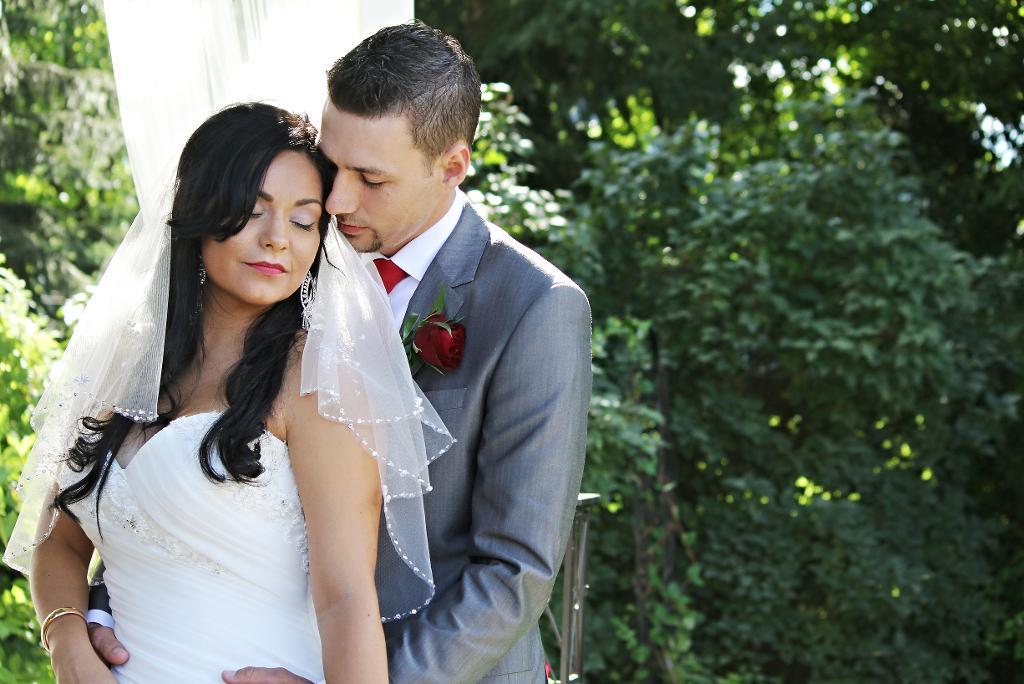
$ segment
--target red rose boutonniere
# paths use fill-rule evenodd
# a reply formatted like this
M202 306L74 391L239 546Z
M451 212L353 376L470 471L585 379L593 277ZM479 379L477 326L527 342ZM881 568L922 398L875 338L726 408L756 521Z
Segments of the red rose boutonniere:
M456 369L460 365L465 341L465 329L459 322L462 318L446 319L443 312L445 300L445 291L442 287L429 313L425 316L409 313L402 328L402 340L413 374L424 364L442 374Z

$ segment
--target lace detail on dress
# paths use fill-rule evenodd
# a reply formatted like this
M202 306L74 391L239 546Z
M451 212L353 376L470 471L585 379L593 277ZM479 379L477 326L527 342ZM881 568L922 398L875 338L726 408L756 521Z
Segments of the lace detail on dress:
M309 570L307 530L286 443L266 430L259 439L260 461L265 470L253 483L240 483L230 482L224 484L233 488L233 495L239 504L251 510L257 510L283 521L288 524L288 538L301 555L304 570Z
M115 462L111 467L111 472L102 496L100 510L100 521L105 524L114 523L134 533L141 542L151 544L163 550L169 557L185 561L214 574L220 574L224 571L223 567L194 550L174 536L161 531L152 521L136 504L127 482L124 469ZM95 496L88 500L93 504L90 508L95 516Z
M304 570L309 568L307 531L286 444L266 430L258 441L264 472L252 482L246 483L228 480L216 485L240 507L283 522L288 539L300 554ZM141 449L129 465L123 468L115 459L102 493L99 515L102 528L96 529L96 493L71 506L81 523L96 532L96 536L109 525L117 525L133 533L139 541L160 549L171 558L185 561L213 574L226 572L223 566L199 552L154 522L139 505L131 489L127 473L141 453ZM162 429L190 433L183 442L190 447L190 463L198 470L200 466L193 447L198 445L210 424L211 412L179 417ZM81 478L82 474L65 468L60 486L65 487ZM223 467L215 453L214 468L223 474Z

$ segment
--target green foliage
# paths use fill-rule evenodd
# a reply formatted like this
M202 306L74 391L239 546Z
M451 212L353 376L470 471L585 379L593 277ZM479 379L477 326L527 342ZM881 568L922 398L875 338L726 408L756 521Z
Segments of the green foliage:
M24 283L5 267L0 254L0 387L0 481L4 486L0 496L3 542L5 547L17 516L17 502L12 490L33 442L33 434L29 423L32 407L41 390L45 374L60 348L46 327L46 320L35 313ZM38 625L30 602L26 580L9 568L0 573L0 683L52 682L48 659L38 644Z
M924 182L925 212L957 245L976 253L997 253L1019 241L1017 231L1024 221L1024 87L1018 73L1024 56L1024 17L1019 0L971 2L967 0L856 2L833 0L772 0L740 2L733 0L569 0L555 3L540 0L488 3L459 0L423 0L415 5L419 17L458 36L478 65L484 80L510 84L524 113L534 122L533 138L539 148L531 186L550 189L570 187L586 163L587 144L595 139L635 148L653 124L668 131L697 117L715 122L731 133L724 146L745 159L774 158L773 133L787 122L776 115L775 104L787 100L805 101L862 89L878 92L874 110L886 125L909 138L907 163Z
M522 132L530 126L530 120L513 102L509 86L503 83L483 84L481 117L473 157L473 166L470 174L463 186L477 207L490 219L521 239L536 243L552 237L556 239L563 238L567 223L561 213L561 203L569 193L533 188L526 185L527 177L536 170L532 162L536 152L533 141Z
M492 165L474 180L488 205L508 207L494 216L565 269L590 295L595 313L595 387L585 488L605 494L604 512L593 520L587 674L599 681L839 682L844 681L1019 681L1024 665L1024 558L1020 400L1024 384L1021 228L1024 223L1024 95L1018 73L1024 48L1024 11L1018 2L694 2L622 1L485 3L432 0L416 3L420 17L459 36L486 79L506 82L516 94L481 130L478 153L503 140L513 164ZM519 199L532 191L554 201L527 203Z
M137 208L118 117L105 27L98 2L73 3L7 0L0 10L0 233L0 248L7 256L10 268L26 280L35 297L52 311L70 295L84 288L110 253Z
M583 218L630 258L617 262L602 248L601 281L617 287L595 297L650 320L660 337L670 383L687 389L671 398L673 457L677 461L702 570L702 585L693 591L708 620L697 636L699 652L716 665L776 675L780 681L948 681L981 679L977 658L997 611L985 595L992 573L986 550L999 538L994 522L975 515L963 459L971 444L950 444L963 404L977 399L964 385L964 365L974 361L950 322L977 313L965 257L948 246L935 226L923 218L917 185L897 173L900 140L851 116L841 128L832 113L810 104L795 114L796 132L780 144L781 155L723 177L713 160L720 145L713 127L697 124L640 151L603 151L582 183L591 193Z
M588 677L594 681L723 684L839 682L1015 682L1024 670L1024 527L1021 398L1024 393L1024 263L1019 240L1024 206L1021 62L1024 12L1017 0L924 2L569 0L561 3L425 0L416 4L420 17L459 36L488 82L469 195L498 223L560 265L586 289L594 306L594 383L585 489L604 495L592 526L586 649ZM98 4L10 1L0 11L0 246L37 300L52 308L93 278L134 209ZM3 269L0 407L6 533L15 515L9 488L31 443L27 407L56 348L13 274ZM0 576L0 681L49 681L22 580Z
M507 96L489 99L490 114L477 146L478 159L500 147L500 163L482 164L473 184L520 238L529 240L582 283L595 310L595 377L585 489L604 494L603 512L593 521L586 671L597 680L714 682L1009 681L1021 665L1021 601L1016 592L1024 572L1019 505L1019 420L1022 265L1019 258L975 258L954 248L927 215L926 191L908 172L908 141L879 120L874 96L849 92L842 98L791 99L774 108L779 121L766 159L739 159L735 130L698 119L667 133L649 130L644 144L594 143L574 193L550 194L551 203L523 201L535 149L522 139L529 121Z
M985 641L1002 624L1006 647L1019 641L1019 604L1006 583L994 593L997 571L1019 580L1024 564L1005 542L1018 528L999 518L1017 510L1013 491L985 516L977 508L990 497L974 480L987 471L971 466L983 453L1012 462L1002 469L1019 472L1008 431L1016 429L1019 377L1005 381L1006 357L1019 359L1020 324L984 329L989 350L972 340L980 318L991 318L990 303L976 289L997 265L983 267L950 246L924 214L920 185L900 173L904 141L847 102L845 120L828 104L808 103L794 111L792 132L779 140L778 155L725 175L716 159L722 146L717 127L697 121L634 151L600 144L581 180L577 222L589 229L593 252L560 257L575 266L596 303L597 318L626 316L648 322L655 386L638 397L666 416L657 466L632 451L619 466L647 473L647 486L623 504L645 514L632 522L639 549L651 581L614 582L621 593L609 603L647 614L651 653L632 647L638 670L624 678L646 678L645 661L675 681L695 681L693 658L717 676L744 674L743 682L983 681L1000 665ZM671 599L673 585L687 597L662 617L657 609ZM682 636L674 643L656 635L659 629ZM667 527L677 535L674 542L656 534Z
M951 447L968 456L959 465L967 470L978 511L999 528L999 545L991 551L994 574L988 593L1002 608L998 622L990 626L987 638L993 665L993 681L1015 681L1024 669L1024 596L1019 589L1024 583L1024 514L1019 485L1024 477L1024 460L1020 447L1024 440L1024 424L1021 420L1020 404L1024 383L1024 327L1024 263L1018 254L1011 253L995 259L980 259L971 266L972 289L976 294L975 307L953 323L959 332L958 342L967 353L961 373L965 386L961 401L953 408L960 413L950 437L955 440Z

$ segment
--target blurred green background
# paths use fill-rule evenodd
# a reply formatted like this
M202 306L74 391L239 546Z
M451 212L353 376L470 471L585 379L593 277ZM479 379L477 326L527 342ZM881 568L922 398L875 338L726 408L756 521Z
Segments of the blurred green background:
M594 310L595 387L584 488L605 496L592 525L586 653L587 681L728 683L895 682L1024 682L1024 426L1020 414L1024 377L1024 7L1021 1L647 0L418 0L417 16L456 35L474 57L487 87L471 191L493 220L561 266L589 292ZM0 8L0 468L4 541L17 513L12 488L31 443L30 408L97 274L137 209L119 124L103 18L97 1L5 0ZM0 572L0 683L50 681L23 579Z

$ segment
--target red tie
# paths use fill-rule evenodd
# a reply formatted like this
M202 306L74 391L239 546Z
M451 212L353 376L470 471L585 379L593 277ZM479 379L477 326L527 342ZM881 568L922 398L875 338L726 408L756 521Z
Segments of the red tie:
M386 291L390 294L394 287L401 281L409 275L400 268L400 267L388 258L376 258L374 263L384 284Z

